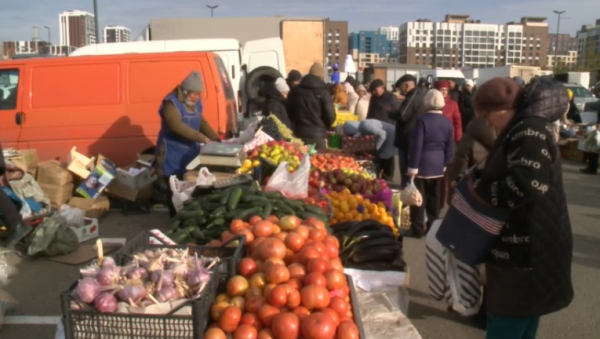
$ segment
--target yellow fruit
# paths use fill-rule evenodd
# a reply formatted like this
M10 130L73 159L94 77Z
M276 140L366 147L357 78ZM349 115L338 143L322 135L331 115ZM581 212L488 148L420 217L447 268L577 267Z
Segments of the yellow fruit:
M242 167L249 168L252 166L252 161L250 159L246 159L243 163Z
M352 213L350 212L348 212L344 214L345 216L345 220L352 220L354 217Z
M359 214L360 215L358 215L353 219L356 221L361 221L363 220L363 216Z
M260 161L258 160L256 160L252 162L252 167L258 167L260 165Z
M351 194L350 190L346 188L342 190L342 195L346 197L349 197Z

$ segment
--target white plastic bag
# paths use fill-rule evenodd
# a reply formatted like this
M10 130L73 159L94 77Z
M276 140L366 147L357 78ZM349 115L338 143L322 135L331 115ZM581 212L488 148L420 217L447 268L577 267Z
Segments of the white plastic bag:
M305 156L301 162L296 172L292 173L288 172L287 168L288 164L287 162L281 162L269 180L265 188L265 191L279 191L285 196L292 199L305 199L308 195L308 182L310 169L311 165L309 156Z
M588 137L585 141L585 147L586 151L596 153L600 153L600 131L596 130L596 131L591 132Z
M196 186L209 186L213 184L216 180L215 176L205 167L202 167L199 171L198 177L196 183L186 181L182 181L178 180L176 176L172 176L169 178L169 182L172 193L173 191L172 202L177 212L183 207L183 203L190 198Z
M413 179L411 179L409 184L400 194L400 198L403 204L410 206L416 206L418 207L422 205L422 196L415 185Z
M63 204L60 209L59 214L64 217L67 221L67 225L70 227L80 227L84 225L85 214L84 210L67 205Z

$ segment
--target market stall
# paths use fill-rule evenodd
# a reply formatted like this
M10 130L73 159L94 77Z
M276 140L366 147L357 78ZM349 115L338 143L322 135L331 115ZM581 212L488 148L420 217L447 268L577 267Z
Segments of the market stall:
M243 153L230 152L228 161L216 161L219 170L236 168L229 175L217 177L215 168L202 163L208 154L200 154L200 166L193 166L183 182L172 178L173 202L178 211L164 232L156 230L144 233L128 243L111 258L102 254L102 244L98 243L98 261L80 270L81 278L62 295L64 338L98 337L135 339L143 338L379 338L381 333L399 333L365 325L362 314L367 314L370 323L374 321L391 328L396 327L400 318L405 319L403 303L377 308L373 293L382 293L382 288L399 301L406 283L406 267L402 255L402 240L398 228L401 205L385 182L377 178L352 157L331 152L317 153L296 139L274 120L257 124L247 138L224 143L228 149L242 149ZM379 286L365 287L361 274L378 277ZM400 274L400 279L390 279L390 273ZM418 333L407 323L408 333ZM368 310L360 303L373 305Z

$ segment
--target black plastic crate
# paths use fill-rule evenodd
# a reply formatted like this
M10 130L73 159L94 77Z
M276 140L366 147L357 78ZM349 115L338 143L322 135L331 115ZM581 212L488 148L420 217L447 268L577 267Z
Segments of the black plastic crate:
M225 280L232 276L236 275L237 270L237 266L239 262L245 254L245 237L241 236L236 236L222 246L218 247L204 246L200 246L160 245L150 244L150 240L151 232L145 231L126 243L121 249L116 252L115 256L116 264L124 266L128 264L132 261L134 255L147 249L166 248L188 248L190 255L198 254L198 256L211 257L216 257L220 258L224 266L220 266L219 273L221 281ZM227 247L226 245L235 241L239 241L239 245L235 247Z
M360 313L358 301L352 277L348 275L346 275L350 291L350 298L353 316L356 324L359 330L360 338L365 339L367 338L364 329Z
M202 339L205 333L210 313L210 308L216 297L217 289L219 285L219 279L214 279L214 274L198 299L187 301L167 314L161 315L134 314L100 313L91 306L87 305L85 310L71 310L70 303L76 299L70 293L77 287L77 282L71 285L69 289L61 295L62 319L65 331L65 339ZM191 307L191 315L177 315L173 314L185 307ZM215 267L214 272L218 272L224 262Z

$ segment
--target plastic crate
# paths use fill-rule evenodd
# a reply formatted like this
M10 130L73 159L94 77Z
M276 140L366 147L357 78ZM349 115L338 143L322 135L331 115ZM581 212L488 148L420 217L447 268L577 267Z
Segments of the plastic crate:
M211 277L210 281L202 292L200 298L186 302L165 315L135 314L100 313L91 306L84 310L71 310L70 303L76 299L70 293L77 286L77 282L71 285L69 289L61 295L62 319L65 331L65 339L202 339L207 326L211 306L214 301L219 284L219 280ZM173 314L185 307L191 307L191 315L177 315ZM213 272L217 272L225 263L220 263Z
M350 298L352 310L353 317L356 324L359 330L360 338L362 339L366 339L366 336L360 312L357 295L356 294L355 288L352 277L348 275L346 275L349 287L350 293Z
M193 256L196 252L198 256L211 257L219 257L225 265L219 268L220 280L226 280L231 276L236 275L237 270L237 266L239 262L245 254L245 237L241 236L236 236L222 246L218 247L204 246L188 246L189 252ZM122 248L115 253L116 264L124 266L131 262L134 255L150 248L186 248L186 246L175 245L177 246L150 244L150 232L145 231L126 243ZM236 247L226 247L226 245L239 239L239 245Z

